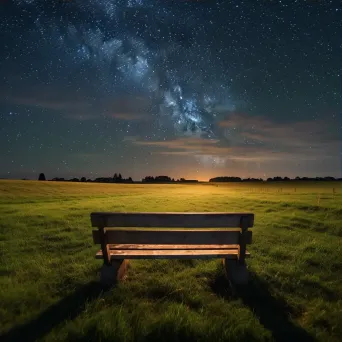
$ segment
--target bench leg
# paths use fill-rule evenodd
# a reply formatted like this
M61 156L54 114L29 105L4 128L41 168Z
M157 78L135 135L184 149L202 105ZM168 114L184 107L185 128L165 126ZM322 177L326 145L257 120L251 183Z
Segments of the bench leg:
M110 264L109 265L103 264L101 271L100 280L103 285L111 286L124 279L128 266L128 260L122 259L120 260L112 260Z
M242 263L235 259L230 259L226 258L222 260L225 271L227 277L233 284L238 285L246 285L248 282L249 276L247 268L245 263Z

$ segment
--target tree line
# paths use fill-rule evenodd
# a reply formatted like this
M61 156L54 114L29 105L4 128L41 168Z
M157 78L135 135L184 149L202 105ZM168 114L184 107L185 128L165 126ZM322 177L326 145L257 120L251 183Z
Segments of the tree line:
M227 176L220 177L215 177L210 179L209 182L270 182L309 181L342 181L342 178L326 177L298 177L293 178L285 177L281 177L277 176L272 178L268 178L265 180L261 178L246 178ZM125 178L122 177L121 173L116 173L111 177L99 177L92 180L85 177L68 179L55 177L50 181L60 181L83 182L113 183L132 183L134 182L131 177ZM199 180L191 180L183 178L177 179L172 178L168 176L147 176L142 179L142 183L197 183ZM38 179L45 182L46 178L44 173L40 173Z
M131 177L125 178L124 179L120 173L116 173L111 177L100 177L96 178L93 180L85 177L68 179L56 177L51 179L51 181L61 181L80 182L88 182L109 183L133 183L133 181ZM44 173L40 173L38 180L43 181L47 180Z
M125 178L124 179L120 173L116 173L111 177L99 177L92 180L85 177L68 179L56 177L51 179L51 181L60 181L81 182L87 182L110 183L133 183L132 177ZM191 183L195 183L199 180L189 180L182 178L176 180L173 178L166 176L157 176L155 177L151 176L147 176L142 179L142 183L163 183L176 182ZM45 174L40 172L38 180L42 181L46 180Z

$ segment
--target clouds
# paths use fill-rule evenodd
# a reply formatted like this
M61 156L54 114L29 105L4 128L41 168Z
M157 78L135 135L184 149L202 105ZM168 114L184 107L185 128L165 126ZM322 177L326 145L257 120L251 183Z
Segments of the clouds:
M19 89L14 93L8 89L3 89L3 101L9 104L13 104L26 107L46 110L52 115L59 114L66 118L83 121L86 120L95 120L112 119L128 121L145 121L151 119L150 108L152 104L150 98L139 96L124 96L108 98L103 98L99 101L92 96L80 94L76 95L72 92L52 86L43 87L33 86Z
M275 122L261 116L249 116L245 114L233 113L217 124L224 129L224 134L228 140L231 134L237 134L244 140L244 144L248 145L257 146L262 149L266 149L274 153L300 155L304 158L317 158L322 155L326 156L336 156L339 144L339 136L338 121L333 118L327 118L327 120L321 120L286 122Z
M154 153L164 155L193 156L202 160L216 159L218 163L222 164L226 161L257 162L286 161L322 160L338 156L340 148L340 142L338 138L338 130L326 122L304 122L278 123L262 117L254 117L243 114L233 113L219 123L227 140L223 141L218 139L207 139L199 137L186 137L163 141L135 141L134 144L153 147Z
M103 110L105 117L121 120L130 121L147 121L152 119L150 108L152 105L151 99L147 97L137 96L125 96L106 100L101 103L100 106Z
M33 107L65 113L77 111L87 111L90 107L90 103L83 99L68 99L67 97L61 96L59 92L50 92L43 89L39 90L36 88L35 90L29 89L21 94L13 95L6 96L5 100L7 102L28 107Z

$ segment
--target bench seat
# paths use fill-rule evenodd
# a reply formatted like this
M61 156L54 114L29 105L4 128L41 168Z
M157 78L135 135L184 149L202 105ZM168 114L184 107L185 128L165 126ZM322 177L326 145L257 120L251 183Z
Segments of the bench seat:
M146 245L138 244L113 244L108 246L110 258L111 260L120 259L176 259L192 259L196 258L201 259L221 258L237 259L239 252L239 245L166 245L144 244ZM101 249L96 254L96 259L103 259L103 254ZM246 251L246 256L249 256L249 252Z

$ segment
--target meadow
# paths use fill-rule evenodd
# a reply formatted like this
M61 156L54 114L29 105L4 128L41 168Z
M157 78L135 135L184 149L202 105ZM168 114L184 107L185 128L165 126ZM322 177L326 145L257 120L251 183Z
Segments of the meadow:
M342 341L342 186L340 182L249 184L107 184L0 180L0 337L2 341L317 341ZM131 260L128 276L123 282L108 290L103 290L98 281L101 262L93 257L100 247L93 245L90 222L91 211L206 211L255 212L255 225L253 229L253 244L248 247L251 256L247 261L251 276L249 285L232 292L225 279L220 260Z

